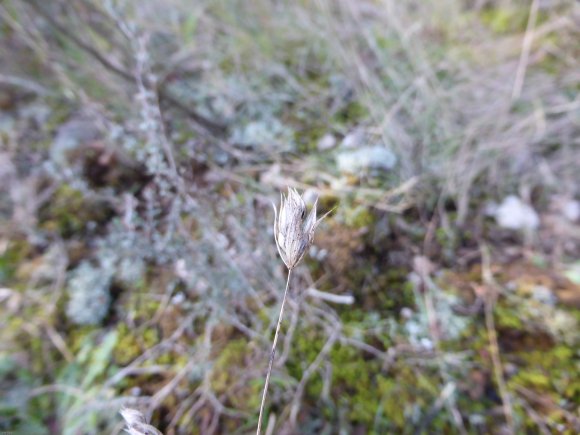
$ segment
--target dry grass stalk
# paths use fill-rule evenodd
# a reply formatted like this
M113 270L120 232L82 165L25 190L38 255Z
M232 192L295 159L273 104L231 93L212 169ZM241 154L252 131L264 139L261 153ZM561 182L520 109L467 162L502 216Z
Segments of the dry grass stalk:
M281 195L281 201L279 210L274 206L275 217L274 224L274 235L278 251L288 270L288 276L271 351L261 403L257 430L257 434L261 434L261 429L264 407L274 359L277 342L289 286L292 271L298 264L313 241L315 230L320 222L327 214L318 219L316 214L317 200L314 204L309 214L307 216L307 208L304 200L295 189L289 188L287 196Z

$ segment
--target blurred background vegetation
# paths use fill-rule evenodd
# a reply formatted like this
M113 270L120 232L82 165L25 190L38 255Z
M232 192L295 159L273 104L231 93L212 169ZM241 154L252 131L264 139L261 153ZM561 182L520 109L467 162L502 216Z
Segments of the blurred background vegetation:
M20 434L116 434L122 431L120 407L138 408L165 434L253 433L269 351L284 286L285 270L274 245L272 203L288 185L319 199L320 212L336 209L322 224L306 261L295 271L267 403L267 434L497 433L580 434L580 67L580 8L574 0L336 0L148 0L4 0L0 10L0 430Z

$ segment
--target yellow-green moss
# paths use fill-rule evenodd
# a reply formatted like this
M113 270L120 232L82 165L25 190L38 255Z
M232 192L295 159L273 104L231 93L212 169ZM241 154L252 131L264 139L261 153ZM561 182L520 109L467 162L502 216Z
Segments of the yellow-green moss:
M523 327L522 319L516 310L510 308L503 305L499 305L495 307L494 313L496 321L497 327L501 328L522 329Z
M258 407L260 398L259 395L261 389L260 385L254 383L240 382L240 378L245 376L246 359L249 353L249 345L245 338L230 340L216 359L212 373L211 383L212 389L216 394L226 394L229 400L236 409L247 410L247 411L254 410Z
M369 117L369 111L360 101L353 100L343 107L336 115L334 121L340 124L353 124L360 120Z
M483 10L481 14L482 21L494 32L498 34L505 34L513 32L520 32L524 31L527 23L528 9L526 8L491 7Z
M90 335L97 330L97 327L90 325L82 326L84 325L80 325L70 329L68 339L69 347L72 353L75 354L80 351L81 348Z
M120 323L117 328L118 336L118 340L113 353L113 356L118 365L125 365L129 363L134 359L140 355L146 350L156 345L159 341L159 331L155 328L148 328L141 331L130 330L126 324ZM154 363L154 361L150 361L150 363Z
M40 212L41 228L45 230L57 232L64 237L69 237L83 231L87 223L92 221L97 223L105 221L112 213L110 207L106 206L105 204L87 200L81 191L73 188L67 184L62 184L56 191L51 199L47 204Z
M8 283L14 276L18 267L30 252L30 247L26 241L11 240L8 246L0 255L0 282L4 283Z
M371 211L368 207L364 206L356 206L356 207L344 209L344 214L345 222L349 227L356 228L364 228L371 227L376 221L376 214Z
M213 390L219 393L225 392L232 381L232 375L229 371L234 367L238 367L248 349L248 344L245 340L239 339L229 342L221 352L215 363L211 383Z

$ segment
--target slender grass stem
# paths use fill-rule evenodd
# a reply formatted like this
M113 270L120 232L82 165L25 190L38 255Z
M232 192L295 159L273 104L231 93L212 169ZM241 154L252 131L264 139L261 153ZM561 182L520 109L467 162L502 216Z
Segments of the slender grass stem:
M274 338L270 356L269 362L262 398L260 409L259 416L257 431L257 435L260 435L264 408L266 398L272 369L273 365L278 337L282 319L290 281L292 269L288 269L288 273L286 286L280 311Z

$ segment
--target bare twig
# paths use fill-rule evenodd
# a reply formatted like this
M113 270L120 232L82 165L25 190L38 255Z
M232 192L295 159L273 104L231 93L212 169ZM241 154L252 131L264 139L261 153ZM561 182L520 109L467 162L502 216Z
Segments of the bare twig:
M351 305L354 303L354 296L350 295L337 295L326 292L321 291L311 287L311 288L307 289L307 293L310 297L338 304Z
M534 29L537 18L539 5L539 0L532 0L526 29L522 45L522 49L511 96L512 101L517 100L521 94L524 82L529 56L534 35Z
M0 84L5 85L17 87L25 90L31 92L35 93L41 96L46 96L55 95L54 92L33 81L29 79L24 78L15 76L0 74Z

